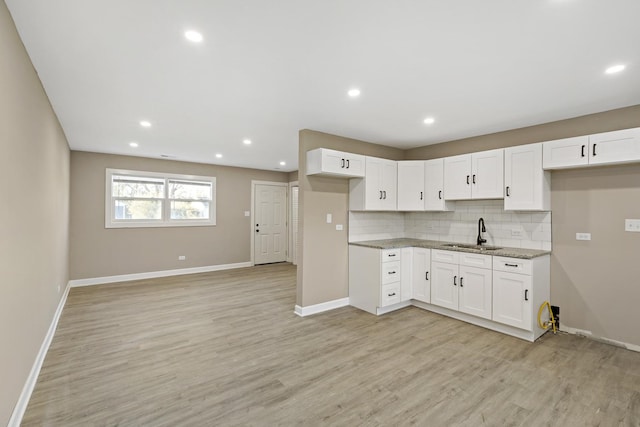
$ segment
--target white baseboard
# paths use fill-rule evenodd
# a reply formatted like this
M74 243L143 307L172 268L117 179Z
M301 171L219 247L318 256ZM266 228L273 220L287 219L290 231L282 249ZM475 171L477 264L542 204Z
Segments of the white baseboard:
M59 303L39 351L17 402L8 423L7 427L19 427L34 389L41 369L46 355L55 334L56 329L70 290L71 284L68 282Z
M163 277L191 274L209 272L232 269L250 267L254 265L250 262L243 262L239 263L215 265L180 269L166 270L151 272L120 275L70 280L71 287L78 287L94 285L129 281Z
M585 337L593 340L623 348L636 352L640 352L640 346L638 345L627 343L606 338L602 337L594 336L591 331L583 330L575 328L565 326L561 324L559 330L571 334Z
M327 311L342 307L349 305L349 299L348 297L317 304L303 307L296 305L294 311L298 316L303 317Z

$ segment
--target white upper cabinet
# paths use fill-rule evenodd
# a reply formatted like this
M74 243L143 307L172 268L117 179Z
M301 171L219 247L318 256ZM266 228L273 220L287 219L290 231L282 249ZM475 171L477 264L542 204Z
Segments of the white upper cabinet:
M504 152L504 181L505 186L504 209L515 211L519 210L528 211L550 211L550 172L543 170L542 165L543 148L542 143L537 143L506 148Z
M635 162L640 161L640 128L633 128L624 130L602 133L589 136L589 164L605 164Z
M543 169L553 169L583 166L588 165L588 154L589 136L581 136L545 142L543 144Z
M447 202L444 197L444 161L443 157L438 159L428 160L424 162L424 176L425 180L424 187L424 209L428 211L446 211L453 210L454 202Z
M397 161L371 157L366 157L365 166L366 173L364 179L350 179L350 193L349 200L350 210L397 211Z
M503 186L504 178L503 172L504 168L504 149L498 149L444 158L444 196L446 200L483 199L489 199L504 198Z
M397 162L398 172L398 198L397 209L400 211L421 211L425 210L425 161L401 161Z
M322 148L307 151L306 175L319 175L341 177L365 177L365 156Z
M444 159L444 196L446 200L471 199L471 154L467 155L463 155L448 157Z
M640 161L640 128L628 129L544 142L543 147L543 169L557 169L596 165L626 163Z

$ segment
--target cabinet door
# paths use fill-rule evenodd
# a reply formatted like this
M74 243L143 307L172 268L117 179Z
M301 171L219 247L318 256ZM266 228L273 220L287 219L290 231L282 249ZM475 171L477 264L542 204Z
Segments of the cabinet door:
M493 271L493 313L492 320L498 322L530 331L532 330L532 313L531 276L527 275L497 271Z
M589 136L589 164L603 164L632 162L640 160L640 128L622 130L603 133Z
M453 209L453 202L446 202L444 195L444 160L443 158L424 161L424 209L430 211L447 211Z
M472 189L471 191L473 199L492 199L504 197L504 190L503 186L504 180L504 149L499 149L475 153L472 156L472 177L471 175Z
M458 310L462 312L487 319L491 319L492 315L492 271L489 269L485 269L474 267L460 266L459 271L459 291Z
M582 136L544 142L543 145L543 169L553 169L586 166L589 162L588 155L589 136Z
M307 175L321 175L332 176L355 177L364 177L364 156L350 153L346 153L334 150L320 148L307 152Z
M382 179L383 159L368 157L366 159L366 166L364 183L365 187L365 192L364 199L365 197L364 210L382 210L383 190Z
M459 276L458 272L459 268L458 265L436 262L432 262L431 271L432 269L431 286L431 303L440 306L454 310L458 310L458 286Z
M350 176L357 177L363 177L365 174L365 158L364 156L351 153L343 153L345 161L344 169L346 174Z
M505 167L504 171L505 187L504 210L550 210L550 172L545 172L542 168L542 144L538 143L506 148L504 152L505 157L504 161Z
M381 179L383 195L381 207L381 210L396 211L397 209L397 162L390 160L382 160Z
M444 159L444 196L445 200L471 199L471 155L461 155L457 156L448 157Z
M398 181L397 183L398 211L422 211L425 207L425 162L421 161L402 161L397 163L398 171Z
M413 289L412 298L416 300L428 303L431 301L431 289L430 284L432 279L430 270L431 268L431 250L423 248L413 248L412 283Z

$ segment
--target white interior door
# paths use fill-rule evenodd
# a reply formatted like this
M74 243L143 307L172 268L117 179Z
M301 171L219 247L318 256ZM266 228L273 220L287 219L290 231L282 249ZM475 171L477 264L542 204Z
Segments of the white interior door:
M260 264L280 262L286 261L287 238L286 215L286 187L282 186L265 184L255 184L254 201L255 210L254 215L255 222L254 227L254 264Z

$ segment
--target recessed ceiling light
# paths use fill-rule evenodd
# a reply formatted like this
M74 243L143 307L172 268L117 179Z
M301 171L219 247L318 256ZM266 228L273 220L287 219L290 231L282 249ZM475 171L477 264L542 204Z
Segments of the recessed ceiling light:
M428 125L430 125L434 123L435 121L436 120L432 117L428 117L426 118L425 118L423 122Z
M621 64L617 64L606 69L605 72L607 74L614 74L622 71L626 68L625 65Z
M129 146L135 148L139 146L140 145L136 142L131 142L130 141Z
M280 161L280 163L278 163L282 166L285 166L286 164L286 162L284 161Z
M348 90L348 95L351 97L358 97L360 94L361 93L359 89L355 88Z
M243 142L246 145L251 145L252 141L249 139L244 139Z
M143 127L147 127L145 128L151 127L151 123L149 121L143 120L144 121L140 121L139 124Z
M223 156L223 155L219 153L214 156L217 158L222 158Z
M203 35L200 33L196 31L192 30L189 30L184 33L184 36L190 41L195 43L199 43L203 41Z

